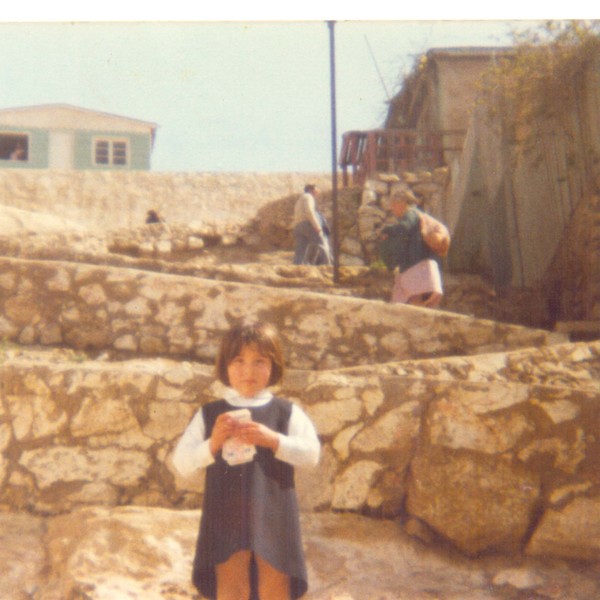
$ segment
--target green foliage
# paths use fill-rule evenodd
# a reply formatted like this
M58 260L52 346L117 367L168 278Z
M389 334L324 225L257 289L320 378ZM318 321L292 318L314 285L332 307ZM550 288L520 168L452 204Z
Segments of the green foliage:
M500 119L505 132L516 138L520 137L519 128L527 130L527 126L537 119L561 119L577 106L577 101L586 68L600 57L600 21L549 21L536 30L514 35L514 51L499 59L496 65L485 75L482 87L482 98L491 116Z
M398 91L392 100L388 115L388 120L385 127L402 128L409 128L410 124L407 121L411 112L411 105L413 101L413 95L418 91L420 77L427 67L429 60L426 53L417 57L411 71L399 77Z
M369 268L371 270L377 271L381 271L382 270L387 271L387 268L384 262L379 258L378 259L370 263Z

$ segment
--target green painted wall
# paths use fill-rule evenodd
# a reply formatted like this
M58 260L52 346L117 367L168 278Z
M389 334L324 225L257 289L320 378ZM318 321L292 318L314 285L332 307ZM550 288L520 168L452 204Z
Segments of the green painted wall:
M149 134L141 134L117 132L82 131L74 133L74 146L73 169L78 170L150 170L151 139ZM28 135L29 141L27 161L0 159L0 168L37 169L43 169L49 167L50 131L41 129L27 129L4 126L0 125L0 133L11 133ZM94 140L99 137L110 139L115 138L128 140L129 152L129 163L125 165L95 165L93 151Z
M75 137L74 162L74 168L77 170L149 170L150 166L151 143L149 135L117 132L99 132L92 131L88 132L77 132ZM93 151L95 139L99 137L109 139L113 138L129 140L129 164L121 166L117 165L98 165L94 164L94 156Z
M0 125L0 135L13 133L28 136L28 153L27 160L14 160L0 159L0 168L33 169L48 168L49 133L45 130L33 129L30 130L21 128L17 128Z

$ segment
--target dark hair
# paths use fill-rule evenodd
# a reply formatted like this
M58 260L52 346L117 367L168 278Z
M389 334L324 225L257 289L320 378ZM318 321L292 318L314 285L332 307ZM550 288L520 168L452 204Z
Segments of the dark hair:
M310 193L314 192L317 186L314 184L306 184L304 188L304 192L306 193Z
M283 354L277 330L271 324L241 324L233 327L224 335L216 361L216 376L224 385L229 386L228 366L240 353L243 347L249 345L255 345L261 354L271 359L272 363L271 375L268 384L270 386L275 384L281 380L285 369Z
M151 209L147 211L146 223L149 224L155 223L159 223L162 221L161 220L156 210Z

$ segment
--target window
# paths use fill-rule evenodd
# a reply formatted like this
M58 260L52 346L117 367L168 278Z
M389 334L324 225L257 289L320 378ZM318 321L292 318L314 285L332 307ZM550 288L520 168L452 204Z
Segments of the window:
M113 142L113 164L118 165L127 165L127 145L125 141Z
M96 141L95 158L95 164L109 164L109 156L110 152L109 141Z
M29 139L26 134L4 133L0 133L0 160L15 161L27 161L29 152Z
M124 140L96 139L94 147L94 164L99 165L109 165L124 166L128 164L128 142Z

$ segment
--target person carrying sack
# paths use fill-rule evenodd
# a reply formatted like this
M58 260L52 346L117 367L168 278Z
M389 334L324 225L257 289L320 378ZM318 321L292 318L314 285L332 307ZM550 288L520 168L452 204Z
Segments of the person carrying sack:
M390 211L399 219L396 224L385 227L380 234L380 252L382 260L390 271L395 271L391 302L434 308L440 304L443 296L443 291L440 267L440 257L448 252L450 241L448 230L441 223L417 208L417 199L409 189L400 189L392 192L390 199Z

